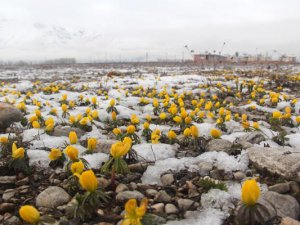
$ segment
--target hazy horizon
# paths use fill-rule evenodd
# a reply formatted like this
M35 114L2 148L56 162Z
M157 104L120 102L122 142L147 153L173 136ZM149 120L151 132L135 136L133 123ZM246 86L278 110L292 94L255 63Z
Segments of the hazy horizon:
M300 15L297 11L300 7L300 2L296 0L267 0L263 1L253 0L225 0L221 1L215 0L155 0L151 1L135 0L72 0L59 1L15 0L6 1L0 0L0 60L44 60L65 57L73 57L80 61L110 61L143 60L148 53L148 60L165 59L182 59L184 53L185 60L191 56L183 46L187 45L197 53L206 51L213 52L219 52L222 48L222 43L226 43L223 49L223 54L232 54L236 52L254 54L269 54L276 55L284 53L299 57L300 53L300 32L298 28L300 21Z

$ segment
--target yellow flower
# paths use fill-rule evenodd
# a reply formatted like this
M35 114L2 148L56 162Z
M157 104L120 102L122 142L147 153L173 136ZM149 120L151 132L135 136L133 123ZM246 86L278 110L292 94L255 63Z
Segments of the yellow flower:
M115 106L115 99L111 99L109 104L110 106L111 107Z
M97 139L95 138L89 138L88 141L88 148L87 146L88 150L92 150L91 151L95 149L97 144Z
M123 142L119 141L111 146L111 152L110 150L111 155L115 158L118 158L123 156L127 154L131 147L132 143L127 139L126 138L126 142L124 138L124 141Z
M247 121L247 115L246 114L242 114L242 121Z
M191 135L191 131L190 128L186 128L183 133L185 137L187 137Z
M78 158L78 149L73 146L70 145L66 147L65 152L69 158L73 161L76 161Z
M89 115L91 112L91 108L87 107L89 108L86 108L86 115Z
M71 165L71 172L74 174L80 174L82 173L84 169L84 165L82 161L77 161L79 162L73 162Z
M194 138L198 138L199 134L198 129L196 126L191 126L190 131L191 129L191 134Z
M37 117L41 117L41 111L39 110L35 110L35 113Z
M143 125L144 129L149 129L150 124L147 122L146 121Z
M50 160L56 160L62 156L62 153L60 149L56 149L55 148L51 149L51 151L48 156Z
M32 127L36 129L40 128L40 126L39 122L35 121L32 122Z
M222 133L220 130L214 128L212 129L211 129L210 133L212 137L216 139L221 137Z
M175 139L177 135L176 134L174 131L170 130L168 133L168 138L171 139Z
M81 119L79 123L83 126L87 125L89 121L88 117L85 117Z
M46 127L47 126L52 123L54 124L55 122L53 118L51 117L49 117L45 122Z
M259 124L257 122L253 122L253 128L257 130L259 129Z
M71 144L76 144L78 140L76 132L72 131L69 133L69 140Z
M8 142L8 138L6 137L1 137L0 139L0 143L5 144L9 143Z
M139 119L138 118L134 113L131 117L131 122L134 124L138 124L139 123Z
M146 120L149 122L151 122L151 118L152 120L151 115L147 114L146 116Z
M157 99L153 99L153 105L155 108L159 107L159 103Z
M93 95L91 102L92 100L92 104L95 105L97 104L97 98L94 96Z
M148 200L146 199L142 199L140 206L138 208L136 199L131 199L127 201L125 205L125 212L124 219L121 224L122 225L142 225L141 221L143 217L147 210Z
M40 214L38 210L34 207L29 205L25 205L20 208L19 213L20 217L26 222L30 224L37 224L40 220Z
M92 113L92 117L93 119L97 119L99 116L97 109L96 111L95 109Z
M178 116L176 116L172 119L177 123L181 123L182 122L182 118Z
M76 121L75 116L71 115L69 118L69 122L72 124L74 124Z
M252 179L250 180L245 181L242 187L242 194L241 199L242 197L242 202L248 206L250 206L255 205L260 195L260 189L256 181L257 180Z
M51 123L47 125L45 129L45 130L49 132L53 130L54 128L54 123Z
M277 111L274 111L273 114L273 118L276 119L280 119L282 115L281 112Z
M250 122L248 121L244 121L243 120L242 125L244 129L249 129L250 125Z
M66 101L68 96L66 95L68 94L63 94L62 97L62 101Z
M116 136L121 134L122 133L120 128L115 128L114 127L113 132Z
M12 158L15 159L24 158L24 154L25 152L24 148L17 148L16 144L14 143L13 142L12 149Z
M192 120L193 119L189 116L185 118L185 124L190 124Z
M296 121L299 125L300 123L300 116L297 116L296 119Z
M159 116L161 120L165 120L167 118L167 114L165 113L161 113Z
M69 107L65 104L64 103L61 107L63 112L67 112L68 108Z
M80 175L79 182L80 184L83 189L89 192L95 192L97 190L98 186L98 181L93 171L92 170L88 170L84 172Z
M135 131L136 130L134 125L129 125L126 129L126 130L128 134L133 134Z
M115 121L116 121L117 117L117 115L115 111L112 111L111 116L112 120Z

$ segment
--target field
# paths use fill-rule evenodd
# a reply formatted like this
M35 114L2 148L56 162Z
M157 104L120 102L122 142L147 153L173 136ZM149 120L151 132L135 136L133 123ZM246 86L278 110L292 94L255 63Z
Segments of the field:
M0 224L23 224L27 221L33 224L141 224L192 224L214 225L233 224L258 224L298 224L300 208L300 101L300 71L296 66L279 69L266 69L256 66L243 67L236 69L205 69L195 66L185 66L109 65L63 66L0 68L0 140L1 144L0 173ZM248 187L243 183L247 180L252 182ZM34 206L34 208L20 208L26 205ZM256 210L247 211L251 207Z

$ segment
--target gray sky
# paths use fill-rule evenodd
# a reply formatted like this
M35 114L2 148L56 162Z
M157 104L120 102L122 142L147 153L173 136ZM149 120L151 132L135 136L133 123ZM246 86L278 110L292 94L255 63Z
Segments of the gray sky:
M243 53L274 53L275 48L278 52L298 56L300 55L300 0L146 0L17 0L0 0L0 60L22 59L29 60L41 60L60 57L75 57L81 60L144 59L147 51L150 59L165 58L174 58L181 59L184 51L186 59L189 53L182 47L186 44L196 52L220 51L223 42L227 42L222 52L231 54L237 51Z

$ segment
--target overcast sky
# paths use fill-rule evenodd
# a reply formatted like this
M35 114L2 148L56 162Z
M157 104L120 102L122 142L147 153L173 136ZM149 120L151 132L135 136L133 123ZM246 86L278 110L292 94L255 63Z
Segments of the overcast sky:
M294 0L142 0L0 0L0 60L15 59L47 59L61 57L75 57L81 60L144 59L147 51L149 59L164 58L174 58L181 59L183 54L188 58L188 53L183 47L187 45L196 52L220 51L223 43L227 42L223 50L223 54L231 54L235 52L248 53L279 54L273 52L285 53L296 56L300 56L300 0Z

